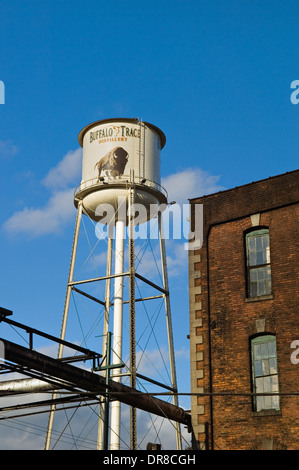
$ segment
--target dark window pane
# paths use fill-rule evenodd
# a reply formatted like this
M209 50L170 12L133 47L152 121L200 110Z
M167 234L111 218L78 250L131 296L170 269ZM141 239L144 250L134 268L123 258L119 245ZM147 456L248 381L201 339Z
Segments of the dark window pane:
M249 265L251 266L255 266L257 263L256 257L256 253L254 252L250 252L249 255Z
M254 344L254 356L256 360L261 359L261 345L259 344Z
M262 365L262 361L260 360L256 361L255 362L255 373L256 377L261 377L263 374Z
M256 254L256 264L259 265L265 264L265 257L263 252L262 251L258 251Z
M275 343L274 341L270 341L268 344L268 347L269 357L274 358L276 358L276 350Z

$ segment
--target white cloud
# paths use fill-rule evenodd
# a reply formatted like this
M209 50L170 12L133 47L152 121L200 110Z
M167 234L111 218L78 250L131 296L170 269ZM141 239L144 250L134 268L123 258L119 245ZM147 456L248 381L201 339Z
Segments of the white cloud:
M80 177L82 164L82 149L78 148L77 150L73 151L69 151L57 165L57 166L51 169L46 176L43 181L44 185L49 188L64 188L70 184L80 181Z
M146 277L152 280L155 279L161 279L161 256L158 242L153 247L151 251L146 245L143 250L138 247L135 249L136 261L136 271ZM188 253L184 246L186 239L178 240L170 240L166 240L167 268L169 278L170 277L182 275L182 271L188 267Z
M156 349L149 351L137 351L136 356L136 361L139 373L152 377L158 372L164 369L164 362L168 362L168 354L165 348L161 346L160 350Z
M183 244L178 241L169 240L166 245L167 259L167 263L168 273L169 277L178 276L182 276L183 270L188 268L188 252L185 248L184 244L187 240L183 240Z
M53 191L48 202L42 207L37 208L31 207L26 207L22 210L14 213L4 224L4 228L8 233L25 234L35 237L47 234L59 233L74 217L75 211L73 202L74 198L74 188L68 186L79 180L81 171L82 153L82 148L73 151L69 151L55 167L51 169L41 183Z
M73 203L73 189L67 189L67 190L56 192L51 197L47 204L41 208L26 208L13 214L4 224L4 229L8 232L18 234L26 234L34 237L51 233L58 233L69 221L73 219L75 209Z
M73 196L74 188L70 188L70 185L74 185L80 181L80 177L82 164L82 149L79 148L73 151L69 151L56 166L49 170L49 171L41 183L52 192L48 202L44 207L26 207L22 210L15 213L4 223L4 229L8 232L21 234L25 233L35 237L59 232L69 221L73 220L74 213ZM190 168L180 172L170 175L162 179L162 184L168 192L169 196L169 201L174 200L179 204L188 204L188 199L210 193L219 191L224 189L218 182L220 177L211 174L198 168ZM183 262L184 257L182 251L178 250L169 260L170 270L170 274L179 273L179 269ZM0 141L0 155L13 155L18 149L9 142Z
M188 199L205 195L220 191L226 188L218 184L220 176L211 175L210 173L199 168L189 168L179 172L162 178L162 186L168 191L169 201L174 201L179 204L188 204Z

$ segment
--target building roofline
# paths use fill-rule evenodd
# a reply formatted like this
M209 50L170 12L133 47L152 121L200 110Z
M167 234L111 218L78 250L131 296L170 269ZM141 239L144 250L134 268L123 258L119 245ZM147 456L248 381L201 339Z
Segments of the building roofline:
M211 198L217 195L234 191L239 189L248 187L248 186L257 184L261 183L278 178L296 173L297 171L299 176L299 169L297 169L291 171L276 175L272 176L259 180L255 181L231 188L213 193L188 199L189 202L192 202L204 199Z

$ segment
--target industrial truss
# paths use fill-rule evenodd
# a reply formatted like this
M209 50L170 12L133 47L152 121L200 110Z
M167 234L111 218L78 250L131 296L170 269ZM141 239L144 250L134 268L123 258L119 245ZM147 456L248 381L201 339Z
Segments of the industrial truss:
M8 406L0 408L2 414L12 411L26 413L31 409L30 414L41 412L41 406L47 414L50 407L58 410L63 406L78 406L82 401L92 403L102 403L107 400L112 401L116 400L128 405L168 419L191 427L191 416L181 408L148 394L137 391L136 389L110 379L105 378L101 373L109 368L101 365L102 355L90 350L53 336L17 322L9 318L12 312L0 307L0 321L11 325L15 328L19 328L27 332L29 336L28 342L29 346L25 347L0 337L4 353L0 365L1 374L16 372L35 380L30 387L25 379L0 382L0 396L5 397L26 393L31 398L26 404ZM76 351L76 355L62 358L53 358L35 351L33 346L35 334ZM32 401L32 393L40 391L52 393L55 389L68 392L64 397L58 398L53 394L52 399ZM91 361L91 370L76 366L73 363ZM20 415L9 415L12 418Z

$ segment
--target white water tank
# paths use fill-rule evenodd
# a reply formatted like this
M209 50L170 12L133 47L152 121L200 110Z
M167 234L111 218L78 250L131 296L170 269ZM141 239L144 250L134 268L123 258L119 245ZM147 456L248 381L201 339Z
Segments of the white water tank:
M85 212L94 220L99 222L100 218L97 214L97 208L103 204L110 204L117 211L119 198L127 198L129 185L132 184L132 175L135 188L135 204L141 204L147 208L147 221L150 217L150 205L158 205L167 203L167 194L165 190L160 184L160 153L166 142L165 134L157 127L149 123L140 121L136 119L118 118L98 121L84 127L79 134L78 139L83 150L82 179L80 186L75 190L75 205L77 206L79 200L82 200Z

